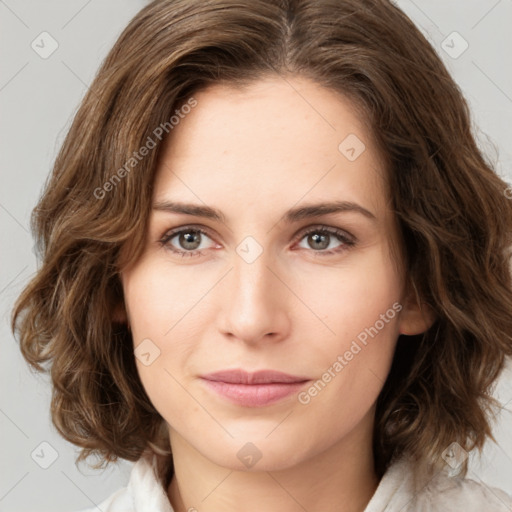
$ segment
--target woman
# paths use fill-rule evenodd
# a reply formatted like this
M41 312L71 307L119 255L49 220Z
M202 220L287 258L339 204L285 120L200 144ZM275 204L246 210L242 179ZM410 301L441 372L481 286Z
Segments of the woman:
M509 259L512 213L506 186L481 155L472 136L467 105L433 49L404 13L385 0L181 1L158 0L148 5L132 20L107 57L78 112L57 159L51 179L34 213L34 229L44 258L40 270L18 300L12 316L24 357L38 370L50 361L53 383L52 418L61 435L82 448L79 460L96 453L107 463L121 458L136 462L128 485L98 505L102 511L342 510L371 512L407 510L511 510L512 498L503 491L466 479L468 454L492 437L490 418L497 404L489 392L512 350L512 301Z

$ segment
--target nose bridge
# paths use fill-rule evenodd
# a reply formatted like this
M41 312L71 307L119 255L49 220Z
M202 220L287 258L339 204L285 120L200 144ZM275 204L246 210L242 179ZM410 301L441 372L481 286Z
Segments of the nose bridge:
M236 255L234 263L233 277L237 300L242 303L247 302L249 303L254 302L251 306L266 304L271 298L270 293L270 281L275 278L269 268L273 266L270 249L263 247L257 240L250 236L244 239L236 248Z
M285 305L282 301L283 297L280 292L276 277L271 269L276 266L271 251L266 249L254 239L247 237L236 249L233 261L233 269L228 280L228 299L222 304L224 322L222 327L224 331L246 342L255 342L272 333L274 337L283 334L288 325Z

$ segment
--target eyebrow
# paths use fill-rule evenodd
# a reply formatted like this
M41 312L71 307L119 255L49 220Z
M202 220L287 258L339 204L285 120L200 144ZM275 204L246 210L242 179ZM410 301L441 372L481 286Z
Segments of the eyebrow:
M334 213L347 212L353 212L361 214L373 221L377 220L375 215L371 212L357 203L346 201L335 201L331 202L319 203L293 208L284 213L284 219L286 223L293 223L305 219ZM226 219L223 213L218 209L208 206L165 200L155 202L152 206L153 210L202 217L225 223Z

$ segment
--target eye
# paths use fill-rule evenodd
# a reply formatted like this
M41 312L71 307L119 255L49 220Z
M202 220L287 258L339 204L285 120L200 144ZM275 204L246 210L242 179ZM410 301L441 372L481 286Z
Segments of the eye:
M159 242L162 246L171 251L184 257L187 256L196 256L201 254L205 250L209 248L204 246L202 243L204 238L210 238L207 232L197 227L189 227L181 228L174 230L165 234ZM175 240L173 245L174 238Z
M356 241L354 237L343 231L336 228L331 228L324 226L317 226L308 229L308 231L301 233L299 240L306 239L306 243L310 246L305 249L312 248L314 253L318 253L319 256L329 255L342 252L355 245ZM332 247L332 242L336 243L336 241L339 242L337 246Z
M315 226L300 234L298 238L299 242L305 239L310 247L300 247L303 249L311 249L317 255L321 256L339 253L355 245L356 239L351 235L339 229L322 226ZM166 233L159 241L160 245L174 253L184 257L199 256L206 250L215 246L209 246L202 243L207 239L212 240L208 233L202 228L190 226L185 226ZM339 245L332 247L333 242Z

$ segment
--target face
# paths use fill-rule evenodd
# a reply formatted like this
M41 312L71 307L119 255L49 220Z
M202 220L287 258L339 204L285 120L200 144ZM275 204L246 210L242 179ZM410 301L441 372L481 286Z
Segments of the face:
M267 78L239 91L218 84L194 95L197 105L174 127L162 151L154 183L153 205L144 252L136 263L121 273L127 316L131 326L139 374L149 398L169 426L171 439L182 439L209 460L226 467L244 469L244 454L261 455L257 469L283 469L312 457L342 442L364 422L371 422L374 404L388 374L398 334L419 330L414 311L405 304L403 277L390 249L399 236L389 202L383 165L366 129L348 99L297 76L289 79ZM233 383L237 375L210 375L225 370L242 370L251 374L265 369L293 376L293 382L285 382L282 375L260 374L266 382ZM198 207L197 211L177 208L177 203Z

